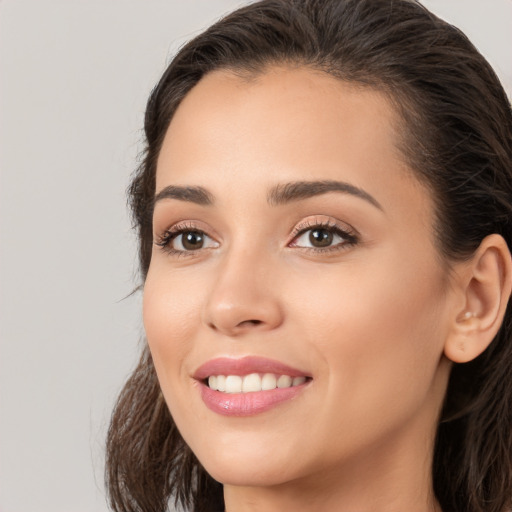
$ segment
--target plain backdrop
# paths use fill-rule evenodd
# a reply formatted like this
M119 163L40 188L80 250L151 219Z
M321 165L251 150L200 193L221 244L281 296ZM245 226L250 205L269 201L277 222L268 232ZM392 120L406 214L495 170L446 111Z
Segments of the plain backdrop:
M107 512L103 482L103 449L112 403L137 359L142 331L139 294L126 298L136 285L136 248L125 204L125 191L139 154L144 109L147 96L176 49L224 13L246 2L225 0L0 0L0 512ZM424 0L427 7L464 30L496 69L510 95L512 88L512 0Z

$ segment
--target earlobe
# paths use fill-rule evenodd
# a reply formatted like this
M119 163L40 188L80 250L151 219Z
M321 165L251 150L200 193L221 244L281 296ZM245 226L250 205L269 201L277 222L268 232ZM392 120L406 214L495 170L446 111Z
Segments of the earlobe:
M504 239L500 235L494 234L485 238L474 255L468 262L464 262L464 269L457 277L457 289L463 294L463 307L454 313L449 334L446 340L444 351L447 358L456 363L463 363L471 361L480 355L489 345L496 335L502 323L512 288L512 261L509 249Z

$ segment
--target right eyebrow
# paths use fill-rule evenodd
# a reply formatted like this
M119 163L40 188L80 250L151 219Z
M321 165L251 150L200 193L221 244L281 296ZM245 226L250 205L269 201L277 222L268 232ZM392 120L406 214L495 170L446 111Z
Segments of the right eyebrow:
M156 194L153 203L155 205L159 201L166 199L175 199L194 203L200 205L208 206L213 204L214 200L212 194L202 187L198 186L185 186L169 185Z

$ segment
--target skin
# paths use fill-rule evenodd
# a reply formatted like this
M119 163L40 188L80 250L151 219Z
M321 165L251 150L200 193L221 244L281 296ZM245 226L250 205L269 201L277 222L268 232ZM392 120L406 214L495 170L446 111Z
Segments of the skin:
M204 187L214 199L211 205L200 205L186 200L169 198L157 201L154 214L155 241L159 241L173 225L206 233L204 248L173 253L155 244L144 293L144 326L163 394L183 437L211 476L224 484L227 512L288 510L354 512L440 511L433 496L430 473L434 435L451 365L443 353L452 328L454 313L462 314L465 304L433 241L433 200L404 162L396 148L400 123L389 102L380 92L343 83L327 75L307 69L272 68L250 79L222 70L207 75L183 100L168 129L157 165L156 193L171 185ZM240 418L218 415L205 406L192 376L200 365L216 357L241 357L249 355L269 357L307 372L313 379L298 397L261 414ZM341 180L370 194L379 205L349 193L335 191L274 206L267 201L268 190L282 183L314 180ZM356 244L336 237L330 251L319 252L309 247L309 232L297 238L294 228L306 229L320 221L356 233ZM171 244L181 249L179 236Z

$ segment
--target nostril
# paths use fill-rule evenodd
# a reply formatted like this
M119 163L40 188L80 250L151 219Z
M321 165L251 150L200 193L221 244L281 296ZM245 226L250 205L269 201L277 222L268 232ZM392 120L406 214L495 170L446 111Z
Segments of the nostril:
M245 320L247 321L240 322L238 325L238 327L240 327L252 325L257 326L255 325L259 325L263 322L260 320Z
M232 327L222 326L215 324L215 322L208 322L208 327L215 331L225 332L228 333L235 334L245 330L247 328L258 326L264 324L264 321L260 320L253 319L249 320L242 321Z

